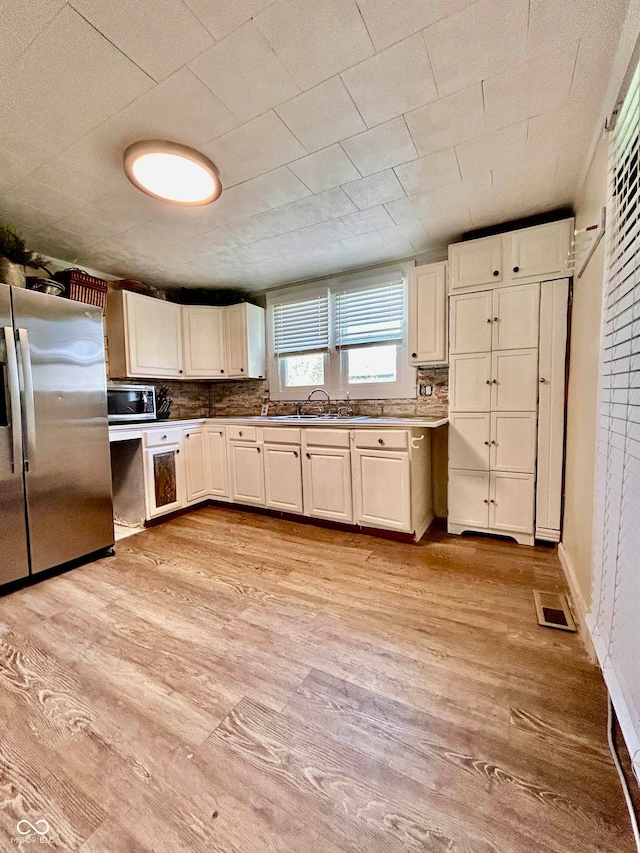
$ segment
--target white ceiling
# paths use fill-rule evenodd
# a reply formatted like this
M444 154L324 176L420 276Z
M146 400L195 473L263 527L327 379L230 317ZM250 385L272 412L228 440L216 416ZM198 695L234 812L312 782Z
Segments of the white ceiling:
M241 286L252 290L391 260L436 252L463 232L571 203L596 125L628 0L233 0L0 0L0 215L19 226L34 249L111 273L169 286ZM146 197L128 183L121 168L124 147L143 138L163 138L190 144L210 156L220 168L224 191L219 201L205 208L183 209Z

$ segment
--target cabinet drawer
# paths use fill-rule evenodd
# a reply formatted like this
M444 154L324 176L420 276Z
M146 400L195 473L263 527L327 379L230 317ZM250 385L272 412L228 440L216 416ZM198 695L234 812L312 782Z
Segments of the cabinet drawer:
M172 444L178 444L182 441L183 428L176 428L172 429L158 429L143 431L144 447L157 447Z
M263 429L263 439L265 443L274 444L283 444L300 445L301 441L301 433L300 429L283 428L273 427L267 427Z
M257 442L257 430L255 427L239 426L228 426L228 435L230 440L235 441Z
M357 448L372 449L405 450L409 448L409 433L405 430L372 430L356 430L354 433L354 441Z
M338 429L305 429L305 442L307 446L326 447L349 448L350 444L350 434L348 430Z

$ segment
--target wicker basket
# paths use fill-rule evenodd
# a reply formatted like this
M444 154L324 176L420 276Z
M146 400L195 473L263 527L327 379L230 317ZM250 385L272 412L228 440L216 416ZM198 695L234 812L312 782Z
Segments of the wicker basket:
M79 269L74 268L55 273L54 278L67 286L66 298L99 307L105 312L106 307L108 286L106 281L90 275Z

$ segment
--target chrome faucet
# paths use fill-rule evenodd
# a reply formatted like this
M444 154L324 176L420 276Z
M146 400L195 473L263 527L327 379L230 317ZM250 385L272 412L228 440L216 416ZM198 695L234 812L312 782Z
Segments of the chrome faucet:
M312 390L309 394L307 398L307 402L308 400L309 402L314 394L319 392L325 394L327 399L327 404L330 404L330 396L328 392L324 389L322 388L317 388Z

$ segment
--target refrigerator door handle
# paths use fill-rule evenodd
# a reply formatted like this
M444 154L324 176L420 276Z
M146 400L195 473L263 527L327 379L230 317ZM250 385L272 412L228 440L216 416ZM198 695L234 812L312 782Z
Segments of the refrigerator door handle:
M26 436L25 470L33 470L35 466L36 452L36 435L33 379L28 334L26 329L18 328L18 337L22 364L24 395L24 404Z
M22 421L17 356L13 327L3 327L7 356L8 380L10 400L12 439L12 470L14 474L22 473Z

